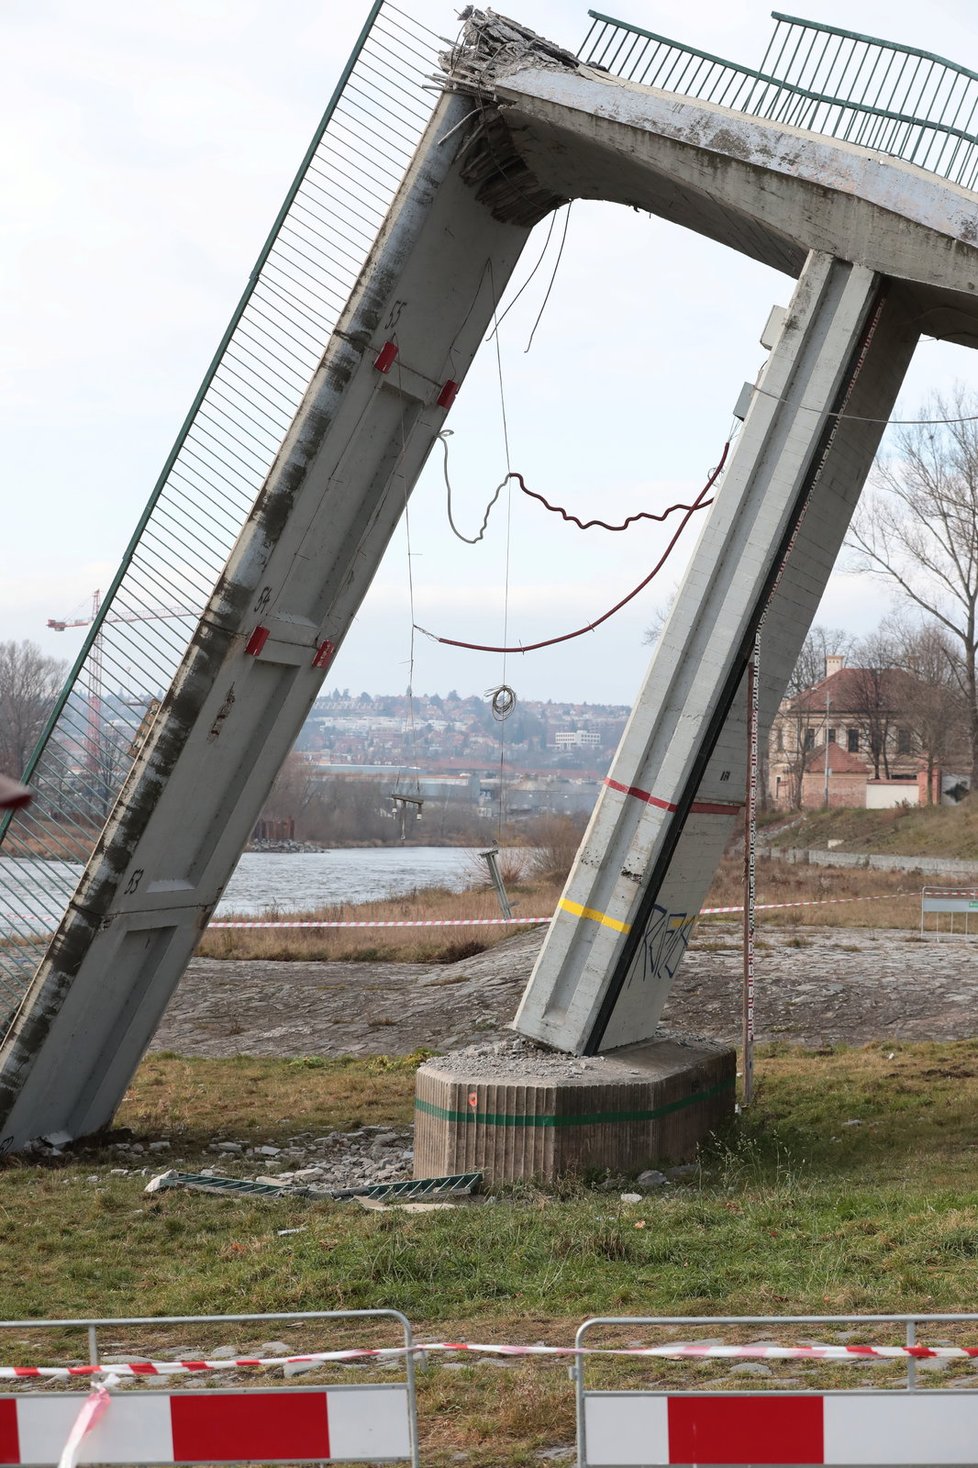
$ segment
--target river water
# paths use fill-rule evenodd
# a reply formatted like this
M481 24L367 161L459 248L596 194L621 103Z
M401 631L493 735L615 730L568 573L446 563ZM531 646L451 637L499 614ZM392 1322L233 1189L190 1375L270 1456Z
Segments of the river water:
M378 900L437 885L459 891L473 884L486 869L475 848L400 847L369 849L338 849L321 852L279 853L244 852L216 910L216 917L230 913L259 914L273 908L284 912L328 905ZM0 858L0 932L14 914L20 919L37 910L30 898L32 886L60 893L59 909L68 901L82 872L80 864ZM38 919L37 930L43 933L49 923Z
M277 854L244 852L216 910L216 917L230 912L257 913L272 907L284 910L378 900L407 893L420 888L439 886L458 891L473 884L486 869L476 850L464 848L425 847L341 849L313 853Z

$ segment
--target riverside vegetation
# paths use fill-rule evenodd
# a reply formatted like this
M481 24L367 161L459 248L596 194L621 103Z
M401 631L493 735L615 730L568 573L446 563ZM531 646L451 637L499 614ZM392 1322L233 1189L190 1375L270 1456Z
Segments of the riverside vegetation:
M762 859L758 860L758 924L914 929L919 925L921 876L911 873L807 866ZM514 930L500 924L485 927L241 930L216 929L205 934L196 952L211 958L355 961L452 962L480 951L506 938ZM279 916L306 921L422 921L481 918L499 919L497 898L483 885L459 893L428 888L378 903L340 905ZM526 867L510 869L505 883L515 916L532 916L548 922L562 891L563 877L556 873L538 875ZM725 857L704 906L739 907L743 901L743 861L739 855ZM705 915L698 924L701 934L713 920Z

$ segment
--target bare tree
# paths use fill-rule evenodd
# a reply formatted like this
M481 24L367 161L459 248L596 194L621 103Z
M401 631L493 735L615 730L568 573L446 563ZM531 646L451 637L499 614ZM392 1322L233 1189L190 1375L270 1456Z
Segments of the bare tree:
M934 395L918 415L929 421L897 430L897 455L877 461L870 492L854 520L849 536L861 568L893 583L903 599L943 627L953 648L955 674L965 696L972 789L978 778L978 396L958 384L950 396Z
M907 696L902 713L912 731L921 758L927 763L927 804L933 804L934 771L964 742L967 721L965 701L956 676L956 650L946 629L934 620L912 621L905 618L893 618L888 625L899 665L908 675Z
M19 775L25 768L63 681L66 665L56 659L43 655L39 647L31 641L0 641L0 770Z
M854 653L854 662L847 679L850 707L848 711L862 737L862 741L873 767L874 779L881 779L881 769L888 780L891 774L889 758L893 741L892 736L895 720L906 700L905 679L894 666L896 659L896 649L886 630L882 627L857 644Z
M772 760L785 770L789 789L789 803L793 809L801 809L803 784L806 762L818 733L824 723L824 710L806 696L825 678L827 658L833 654L848 658L855 646L853 636L838 629L815 625L807 634L787 686L784 697L772 727ZM823 716L820 724L817 715L819 709ZM762 640L761 657L763 662L764 649Z

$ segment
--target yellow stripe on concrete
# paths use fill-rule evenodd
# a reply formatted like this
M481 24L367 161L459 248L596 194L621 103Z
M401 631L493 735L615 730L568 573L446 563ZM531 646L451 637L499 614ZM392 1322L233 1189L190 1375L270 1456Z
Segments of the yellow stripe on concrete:
M559 907L573 915L591 920L622 933L629 933L631 925L627 923L623 923L599 911L571 901L562 897L559 902Z

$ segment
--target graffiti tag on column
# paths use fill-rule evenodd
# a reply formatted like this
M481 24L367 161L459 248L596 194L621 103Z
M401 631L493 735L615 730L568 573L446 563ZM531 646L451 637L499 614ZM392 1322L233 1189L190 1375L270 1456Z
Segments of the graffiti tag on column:
M642 941L641 957L635 974L641 981L672 979L687 949L696 916L685 912L671 913L656 903Z

